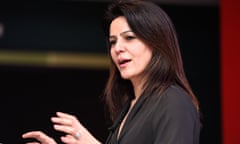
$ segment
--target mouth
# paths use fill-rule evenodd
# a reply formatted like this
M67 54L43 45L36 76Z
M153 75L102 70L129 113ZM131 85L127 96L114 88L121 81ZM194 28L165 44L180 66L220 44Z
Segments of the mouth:
M118 64L119 64L120 67L124 67L130 62L132 61L129 59L122 59L124 60L119 60Z

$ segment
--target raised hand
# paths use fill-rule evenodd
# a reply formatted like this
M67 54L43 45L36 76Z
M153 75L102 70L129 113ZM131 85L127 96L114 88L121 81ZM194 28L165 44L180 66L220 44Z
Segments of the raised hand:
M52 117L51 120L54 124L53 126L55 130L66 133L66 135L61 137L61 141L67 144L99 144L100 142L92 136L88 130L81 124L75 116L66 113L58 112L55 114L57 115L56 117Z
M28 132L22 135L22 136L24 139L27 138L32 138L37 140L40 142L31 142L26 144L57 144L55 141L55 140L48 136L44 133L40 131L30 131L32 132Z
M97 139L93 137L89 131L81 124L75 116L66 113L58 112L57 111L56 116L52 117L51 120L53 122L53 126L55 130L65 133L67 134L65 136L61 136L61 141L66 144L101 144ZM44 133L40 131L30 131L32 132L28 132L22 135L23 138L31 138L35 139L40 142L32 142L27 144L57 144L55 140Z

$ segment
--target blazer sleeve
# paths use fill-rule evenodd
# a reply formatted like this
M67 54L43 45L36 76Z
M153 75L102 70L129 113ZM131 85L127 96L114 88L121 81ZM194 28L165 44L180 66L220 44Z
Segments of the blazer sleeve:
M161 100L156 109L153 116L153 131L154 137L153 143L156 144L199 144L200 123L199 116L199 115L196 109L193 104L189 95L183 91L170 91L163 95L162 96Z

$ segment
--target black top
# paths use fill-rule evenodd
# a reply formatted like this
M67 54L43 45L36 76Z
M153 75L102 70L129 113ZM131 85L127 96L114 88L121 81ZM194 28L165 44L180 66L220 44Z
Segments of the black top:
M166 89L164 93L160 97L156 93L148 94L143 94L138 100L133 107L127 118L123 127L120 134L119 139L117 139L118 131L122 120L127 112L129 108L129 103L124 107L122 112L114 122L113 126L110 129L110 133L106 142L106 144L199 144L200 128L200 118L199 114L194 106L190 97L183 89L178 86L171 86Z

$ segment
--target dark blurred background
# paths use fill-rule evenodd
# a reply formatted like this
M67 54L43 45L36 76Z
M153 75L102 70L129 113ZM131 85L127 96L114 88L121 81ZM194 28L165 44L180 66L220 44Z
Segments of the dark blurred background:
M11 3L1 2L0 5L0 94L1 98L0 111L1 116L0 121L0 143L7 144L21 144L27 141L21 138L22 133L32 130L41 130L58 140L61 134L53 130L50 118L57 111L67 112L76 115L79 119L90 131L94 136L103 141L106 139L108 133L107 129L109 126L108 119L105 117L103 104L101 98L108 75L108 64L106 55L107 51L101 27L101 20L105 10L109 1L60 0L58 1L37 1L33 2L25 1ZM218 2L214 0L210 1L170 1L158 0L157 2L170 16L176 28L178 35L183 57L185 70L190 83L200 102L200 106L203 120L203 125L201 133L201 144L221 144L221 129L220 100L219 43L219 6ZM88 63L90 58L94 62Z

